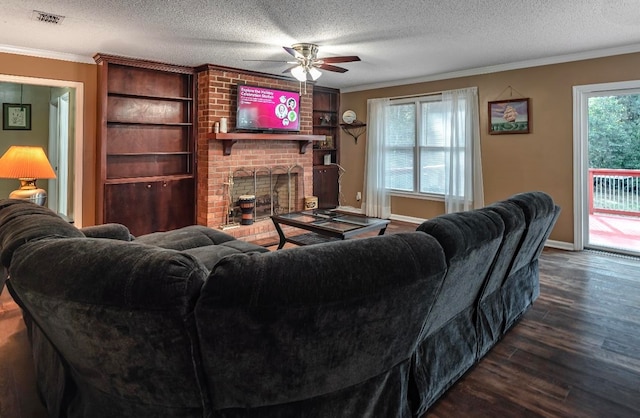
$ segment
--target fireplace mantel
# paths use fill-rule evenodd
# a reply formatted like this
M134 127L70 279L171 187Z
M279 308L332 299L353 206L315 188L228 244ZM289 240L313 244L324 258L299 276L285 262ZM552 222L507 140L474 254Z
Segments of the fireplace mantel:
M209 133L206 137L210 140L216 140L223 141L223 155L227 156L231 154L231 148L238 140L259 140L282 141L299 141L300 154L304 154L308 145L313 143L313 141L323 141L327 138L323 135L291 134L253 133Z

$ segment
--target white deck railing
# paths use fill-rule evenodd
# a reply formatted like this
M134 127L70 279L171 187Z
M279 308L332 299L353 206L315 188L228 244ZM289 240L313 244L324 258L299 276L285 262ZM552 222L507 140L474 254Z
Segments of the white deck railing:
M589 203L589 214L606 213L640 217L640 170L614 169L589 169L589 184L593 185L590 190Z

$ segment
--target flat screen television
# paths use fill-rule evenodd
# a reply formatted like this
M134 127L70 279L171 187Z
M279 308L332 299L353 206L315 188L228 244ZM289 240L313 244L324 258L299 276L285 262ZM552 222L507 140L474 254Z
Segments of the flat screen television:
M236 130L246 130L268 132L282 131L287 132L298 132L300 128L300 94L295 91L282 90L250 85L237 85L237 101Z

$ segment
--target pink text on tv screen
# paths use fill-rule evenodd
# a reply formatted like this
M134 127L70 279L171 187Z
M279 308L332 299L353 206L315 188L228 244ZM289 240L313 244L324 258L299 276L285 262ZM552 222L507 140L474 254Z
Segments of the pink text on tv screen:
M276 131L300 131L299 115L300 105L300 96L298 92L247 85L238 85L237 94L237 108L236 129L241 130Z

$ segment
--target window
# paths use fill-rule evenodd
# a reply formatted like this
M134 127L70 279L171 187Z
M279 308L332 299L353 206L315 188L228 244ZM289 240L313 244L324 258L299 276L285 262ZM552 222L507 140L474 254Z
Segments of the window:
M448 156L450 144L448 139L445 121L448 116L439 95L431 96L393 102L387 109L386 115L385 146L385 154L387 171L386 187L392 192L443 196L445 192L445 160ZM458 149L464 159L464 147Z
M368 125L365 176L365 193L364 207L366 215L384 217L390 214L390 194L444 199L447 214L484 206L482 175L477 86L463 89L445 91L438 95L402 99L376 98L367 100L367 119Z

